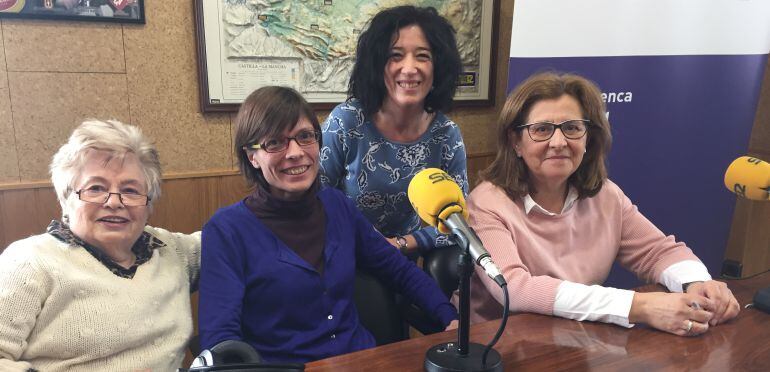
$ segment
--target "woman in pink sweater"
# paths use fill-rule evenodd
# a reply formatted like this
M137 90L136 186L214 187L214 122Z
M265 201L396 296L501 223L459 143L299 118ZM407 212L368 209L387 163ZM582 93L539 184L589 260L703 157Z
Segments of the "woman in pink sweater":
M725 284L712 280L705 267L687 246L665 235L640 213L617 185L607 179L605 161L611 142L610 129L598 86L577 75L545 73L529 77L507 99L498 123L498 150L496 160L480 174L483 181L469 196L470 223L503 272L512 295L511 311L532 312L580 320L602 321L628 327L635 323L646 323L655 328L679 335L697 335L736 316L740 306ZM499 288L491 279L477 272L473 277L472 310L471 321L476 322L500 317L502 299ZM645 280L664 284L671 292L640 293L601 286L615 260Z

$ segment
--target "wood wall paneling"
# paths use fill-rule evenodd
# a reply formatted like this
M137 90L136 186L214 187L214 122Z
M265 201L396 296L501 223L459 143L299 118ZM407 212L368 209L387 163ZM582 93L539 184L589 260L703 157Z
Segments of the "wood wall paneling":
M154 209L149 221L151 225L174 231L189 233L200 230L205 222L220 208L235 203L246 196L249 190L242 176L233 170L209 174L203 173L186 176L173 175L165 177L162 186L162 196L154 205ZM26 188L12 188L0 189L0 252L12 242L28 236L43 233L50 220L61 218L61 212L52 187L44 183L26 185ZM476 185L475 174L489 163L494 155L490 153L468 156L468 172L471 185Z
M467 160L468 178L470 187L469 190L472 190L479 182L478 175L479 171L485 169L494 159L495 153L488 152L490 153L472 154L468 155Z
M6 70L5 46L3 40L3 31L0 27L0 182L19 182L19 163L17 155L15 135L13 125L10 97L10 92L8 84L8 74Z
M248 191L242 178L234 170L229 175L199 176L187 178L174 178L164 180L162 187L162 197L155 203L149 224L170 230L188 233L200 230L202 226L218 208L234 203L244 197ZM33 235L43 233L52 219L60 219L61 211L52 186L48 185L38 186L15 189L0 189L0 252L12 242Z
M53 189L49 188L35 188L0 191L0 234L0 246L4 248L12 242L26 237L44 232L45 228L52 219L60 217L60 208Z
M165 228L169 230L187 233L200 230L205 222L215 213L217 209L236 202L247 195L248 190L242 177L238 174L231 175L165 180L163 186L163 195L155 206L149 224Z
M761 202L742 199L737 199L731 231L725 258L742 263L741 277L748 277L766 271L770 268L770 202Z

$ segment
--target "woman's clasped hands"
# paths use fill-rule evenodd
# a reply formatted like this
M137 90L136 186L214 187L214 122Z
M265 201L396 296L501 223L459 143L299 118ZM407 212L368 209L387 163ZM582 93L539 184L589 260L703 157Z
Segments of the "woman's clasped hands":
M738 313L740 308L736 300L725 284L713 280L711 281L694 283L688 287L686 293L664 293L660 292L642 293L635 293L629 317L629 321L633 323L646 323L654 328L681 336L696 336L707 332L710 327L726 322L735 317Z

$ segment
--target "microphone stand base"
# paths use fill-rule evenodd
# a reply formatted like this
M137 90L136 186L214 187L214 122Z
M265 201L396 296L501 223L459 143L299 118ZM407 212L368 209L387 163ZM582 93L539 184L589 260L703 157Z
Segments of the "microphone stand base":
M487 364L482 367L482 358L485 346L477 343L469 343L469 347L468 354L464 356L458 354L456 342L449 342L436 345L430 348L426 353L426 358L424 364L425 371L430 372L456 372L463 371L486 372L492 372L503 371L500 354L492 348L487 355Z

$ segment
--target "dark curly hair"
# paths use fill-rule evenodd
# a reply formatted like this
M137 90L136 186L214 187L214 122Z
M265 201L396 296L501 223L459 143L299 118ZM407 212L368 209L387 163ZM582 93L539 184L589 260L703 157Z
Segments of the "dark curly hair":
M358 99L366 115L371 115L379 110L387 93L384 81L384 71L392 47L400 29L412 25L418 25L427 38L433 57L433 88L425 99L424 107L427 112L450 110L456 87L456 80L463 67L457 47L454 29L446 19L439 15L434 7L399 6L380 11L369 22L368 28L360 35L357 43L356 58L349 83L348 97Z
M299 92L291 88L275 86L267 86L258 89L251 93L241 105L235 120L234 137L235 153L241 173L251 186L258 184L266 188L269 187L261 170L254 167L248 157L250 151L247 147L269 138L278 137L286 131L294 128L302 117L308 119L316 131L320 132L320 125L312 108ZM319 140L319 148L322 142Z
M504 105L497 124L497 136L498 140L496 157L488 167L479 173L481 179L492 183L504 190L509 197L513 199L538 192L532 184L527 166L523 159L517 157L513 145L522 135L523 130L515 127L526 123L531 109L535 104L543 100L553 100L565 95L575 98L580 105L584 119L590 120L587 137L586 152L579 167L568 179L568 183L577 189L580 198L591 197L598 193L607 177L606 157L609 152L612 140L610 125L605 114L606 110L599 87L593 82L579 75L549 71L535 74L517 86L509 95Z

